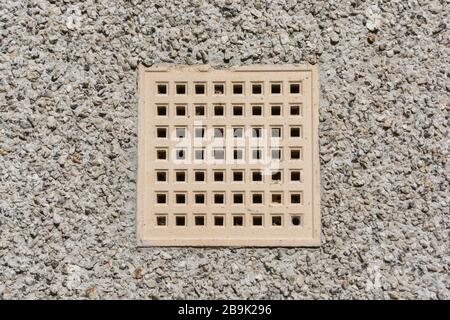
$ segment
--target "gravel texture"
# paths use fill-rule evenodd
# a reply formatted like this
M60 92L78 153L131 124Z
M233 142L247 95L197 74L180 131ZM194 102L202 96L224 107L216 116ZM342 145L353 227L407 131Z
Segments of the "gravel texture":
M449 73L449 1L362 1L358 0L308 1L177 1L71 1L41 0L13 1L3 0L0 7L0 298L128 298L151 299L188 298L292 298L450 299L449 221ZM149 65L162 62L193 64L207 63L219 67L258 63L319 63L321 70L320 126L323 245L318 249L136 248L135 221L137 137L137 67L140 62Z

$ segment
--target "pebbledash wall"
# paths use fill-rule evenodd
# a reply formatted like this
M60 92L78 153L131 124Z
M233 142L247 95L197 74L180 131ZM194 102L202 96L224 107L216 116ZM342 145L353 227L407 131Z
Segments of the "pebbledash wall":
M280 298L334 298L449 299L448 254L449 240L448 109L449 87L447 78L449 59L446 50L448 5L441 1L250 1L133 1L66 3L49 1L5 2L1 5L0 66L0 297L4 299L21 298ZM218 69L252 64L311 64L320 66L319 142L321 171L322 246L318 248L137 248L136 229L137 108L138 65L150 66L161 63L197 65L209 64Z

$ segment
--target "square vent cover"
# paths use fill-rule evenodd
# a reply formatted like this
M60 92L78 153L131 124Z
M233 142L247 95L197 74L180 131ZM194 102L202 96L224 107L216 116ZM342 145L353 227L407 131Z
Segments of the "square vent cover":
M148 246L320 246L320 181L318 147L318 119L319 79L318 68L314 66L289 65L285 66L245 66L219 70L206 66L159 66L139 69L138 164L137 225L139 245Z

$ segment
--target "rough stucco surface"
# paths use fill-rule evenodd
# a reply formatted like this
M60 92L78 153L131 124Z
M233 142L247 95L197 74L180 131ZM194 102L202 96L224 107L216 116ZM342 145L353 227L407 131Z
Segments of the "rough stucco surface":
M449 177L448 150L449 60L449 1L260 1L154 1L57 1L32 0L28 1L1 1L0 9L0 298L336 298L449 299ZM217 67L257 63L319 63L321 71L320 138L323 246L317 249L217 249L169 248L137 249L135 236L137 87L137 67L140 62L149 65L161 62L192 64L208 63Z

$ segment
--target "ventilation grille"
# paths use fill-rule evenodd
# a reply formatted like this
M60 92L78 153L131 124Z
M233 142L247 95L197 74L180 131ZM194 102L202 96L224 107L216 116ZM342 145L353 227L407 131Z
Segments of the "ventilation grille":
M313 246L320 244L320 200L318 146L318 69L310 66L262 66L242 67L225 70L215 70L208 67L160 66L140 69L139 96L138 223L138 235L141 246Z

